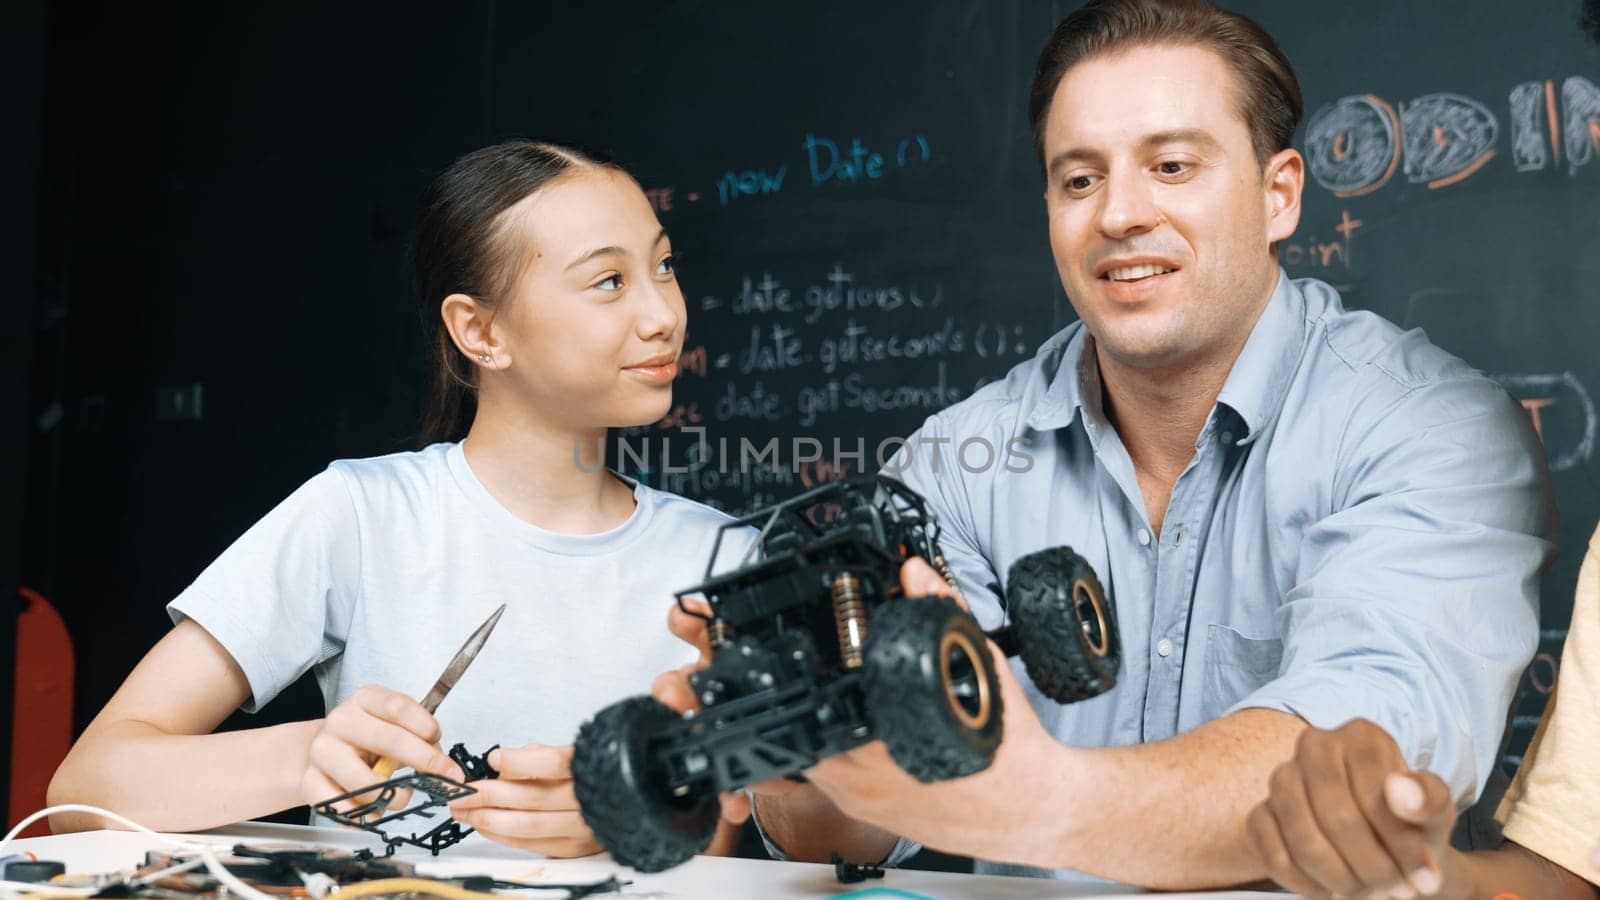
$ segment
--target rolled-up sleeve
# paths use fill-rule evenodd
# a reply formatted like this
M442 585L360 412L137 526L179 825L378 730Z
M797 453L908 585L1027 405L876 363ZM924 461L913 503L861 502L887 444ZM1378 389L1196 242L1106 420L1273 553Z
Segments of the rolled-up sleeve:
M1542 451L1526 416L1500 388L1486 378L1464 376L1412 389L1344 436L1327 515L1305 529L1294 585L1279 606L1277 625L1285 646L1278 677L1243 699L1232 708L1272 708L1296 715L1318 728L1333 728L1356 717L1372 719L1395 738L1413 767L1434 771L1449 783L1459 804L1475 800L1492 769L1516 683L1538 645L1538 581L1554 550L1553 508Z

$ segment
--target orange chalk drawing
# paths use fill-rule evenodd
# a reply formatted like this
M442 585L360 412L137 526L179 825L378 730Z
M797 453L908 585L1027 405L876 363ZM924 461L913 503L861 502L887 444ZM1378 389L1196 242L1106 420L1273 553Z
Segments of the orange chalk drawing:
M686 405L675 405L661 420L656 423L656 427L663 430L672 430L699 423L703 421L703 417L699 411L697 402L692 402Z
M1553 405L1557 402L1556 398L1526 398L1518 401L1529 414L1537 435L1542 439L1542 424L1540 410L1545 407Z
M1346 239L1347 243L1353 232L1363 224L1362 220L1356 219L1352 219L1348 210L1341 210L1341 223L1334 228Z
M678 378L687 373L692 373L704 377L708 372L708 355L705 347L702 345L681 351L678 363Z
M1553 81L1548 79L1545 83L1545 95L1547 119L1547 124L1550 135L1550 142L1554 156L1554 166L1559 169L1561 148L1559 137L1559 125L1556 112L1556 101Z
M1462 170L1444 178L1437 179L1428 183L1428 189L1436 189L1457 183L1469 177L1480 169L1495 156L1496 151L1492 150L1487 151L1471 164Z

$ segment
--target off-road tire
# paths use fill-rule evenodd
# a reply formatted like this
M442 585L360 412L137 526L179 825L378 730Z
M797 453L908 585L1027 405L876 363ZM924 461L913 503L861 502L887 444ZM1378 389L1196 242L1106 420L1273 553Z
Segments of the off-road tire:
M971 775L987 768L1002 738L1002 704L994 660L984 635L973 617L953 601L938 596L892 600L875 610L868 624L863 679L867 709L876 736L884 741L896 764L924 784ZM942 652L952 659L948 669L940 664ZM952 694L952 682L966 693Z
M1011 631L1029 677L1044 695L1060 703L1072 703L1097 696L1114 687L1121 664L1120 645L1113 608L1089 563L1067 547L1057 547L1025 555L1010 567L1005 596L1012 621Z
M636 696L608 706L581 727L575 741L572 763L573 784L583 817L598 841L616 861L642 872L659 872L683 863L710 844L719 818L719 803L714 791L680 799L672 798L653 775L654 769L645 755L647 738L679 718L670 708L648 696Z

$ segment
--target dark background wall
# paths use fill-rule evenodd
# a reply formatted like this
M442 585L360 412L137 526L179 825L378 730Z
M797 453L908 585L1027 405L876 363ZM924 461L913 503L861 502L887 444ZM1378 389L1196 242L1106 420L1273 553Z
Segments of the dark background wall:
M0 44L0 90L18 133L0 146L0 171L14 173L0 187L0 210L4 210L0 233L11 237L0 244L0 270L6 273L0 304L0 381L14 388L0 393L0 721L11 722L14 691L15 626L21 585L23 509L26 486L25 450L28 440L29 374L32 364L35 265L38 249L38 187L41 149L40 130L45 89L45 56L49 40L47 5L43 0L16 3ZM0 771L10 771L11 740L0 741ZM0 779L0 809L9 809L9 780Z
M872 448L1002 373L1073 317L1050 262L1024 103L1035 52L1072 3L1005 2L745 4L689 1L555 6L482 0L445 4L200 4L164 8L63 0L50 17L37 266L40 284L32 383L23 579L61 606L78 643L80 727L168 625L161 607L237 535L329 460L413 447L424 372L421 332L403 256L419 191L455 155L508 136L539 134L611 148L640 176L683 255L693 369L680 380L673 420L737 442L808 436ZM1545 642L1510 752L1513 763L1551 683L1584 540L1600 517L1592 460L1600 307L1600 51L1579 32L1577 0L1535 3L1357 0L1334 7L1249 0L1232 4L1273 31L1299 69L1312 120L1296 142L1315 161L1300 232L1282 250L1288 271L1337 284L1349 304L1415 327L1497 377L1539 414L1561 504L1567 549L1545 583ZM631 435L670 459L627 468L654 483L740 510L831 474L821 466L730 480L688 451L693 439L661 426ZM245 726L319 714L317 693L305 682Z

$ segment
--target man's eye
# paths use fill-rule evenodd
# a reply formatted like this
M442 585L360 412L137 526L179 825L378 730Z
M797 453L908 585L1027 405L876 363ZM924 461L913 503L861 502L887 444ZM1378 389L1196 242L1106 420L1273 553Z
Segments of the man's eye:
M1182 174L1187 167L1185 163L1174 161L1166 161L1159 164L1159 170L1162 174L1169 175L1175 175Z
M611 291L616 291L621 289L622 286L621 275L613 274L599 281L593 286L602 290Z
M1067 183L1069 190L1076 191L1081 191L1086 190L1092 186L1092 178L1089 176L1081 175L1070 178Z

